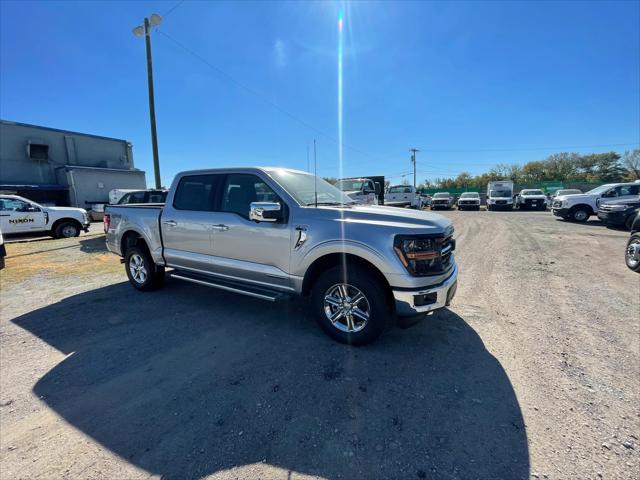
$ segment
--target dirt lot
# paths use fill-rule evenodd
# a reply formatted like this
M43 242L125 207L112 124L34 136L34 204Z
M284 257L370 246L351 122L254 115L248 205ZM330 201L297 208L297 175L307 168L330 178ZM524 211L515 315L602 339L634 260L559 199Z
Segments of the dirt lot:
M99 225L78 239L35 241L8 245L7 269L0 274L0 478L140 479L145 478L344 478L427 478L458 479L581 478L630 479L640 477L640 277L624 267L623 249L629 233L607 229L594 220L583 226L555 220L548 212L445 212L456 224L460 270L458 293L452 307L407 330L397 329L369 347L351 348L331 342L315 325L302 301L280 306L172 280L161 291L143 294L132 289L117 258L105 252Z

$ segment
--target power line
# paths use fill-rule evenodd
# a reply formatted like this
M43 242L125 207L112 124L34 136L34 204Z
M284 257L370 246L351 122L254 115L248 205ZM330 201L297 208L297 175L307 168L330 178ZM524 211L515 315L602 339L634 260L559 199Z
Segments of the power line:
M457 153L464 152L468 153L485 152L498 152L521 151L535 151L571 149L596 148L612 147L617 146L625 146L640 145L640 140L639 142L604 144L582 145L563 146L541 147L513 148L500 148L478 149L424 149L424 151L436 153Z
M164 19L183 4L186 1L184 0L179 0L175 5L162 15L163 20Z
M183 50L199 60L217 73L231 83L255 96L281 113L308 129L324 137L338 145L340 145L371 159L377 158L364 151L351 145L339 142L336 138L317 128L285 109L256 90L238 81L232 76L210 62L202 56L177 40L162 30L158 29L157 31Z

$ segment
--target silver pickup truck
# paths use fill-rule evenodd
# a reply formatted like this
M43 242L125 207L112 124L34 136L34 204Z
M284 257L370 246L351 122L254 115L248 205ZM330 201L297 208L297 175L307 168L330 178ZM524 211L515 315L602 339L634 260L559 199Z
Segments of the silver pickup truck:
M415 317L448 306L456 291L458 272L453 253L455 246L451 221L440 215L390 207L357 205L343 192L321 179L305 172L279 168L236 168L192 171L177 174L164 205L111 205L106 207L104 222L108 250L124 258L125 269L131 283L137 289L147 291L162 285L167 267L174 278L275 302L295 295L310 297L310 307L323 330L337 341L353 344L365 344L377 338L396 317Z

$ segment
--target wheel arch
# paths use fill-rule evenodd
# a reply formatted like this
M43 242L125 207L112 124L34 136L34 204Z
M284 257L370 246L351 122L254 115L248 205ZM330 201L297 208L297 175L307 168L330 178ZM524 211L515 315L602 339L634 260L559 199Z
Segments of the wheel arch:
M381 270L372 263L364 258L355 254L349 253L336 252L323 255L313 261L309 266L306 271L303 279L301 292L303 296L309 295L314 283L321 274L325 271L336 266L347 265L347 269L351 266L356 266L369 272L382 283L390 296L392 295L390 285Z
M144 249L148 253L150 254L149 248L146 241L142 235L138 232L134 230L127 230L122 236L120 243L120 250L122 257L125 257L128 249L134 246Z
M586 203L578 203L580 204L573 205L569 210L569 214L571 214L578 209L582 209L586 210L589 214L590 215L594 215L594 210L592 206Z
M64 217L54 221L51 226L51 231L55 233L55 232L59 225L63 224L64 223L71 223L75 225L78 229L80 233L82 230L82 225L80 221L74 218L70 217Z

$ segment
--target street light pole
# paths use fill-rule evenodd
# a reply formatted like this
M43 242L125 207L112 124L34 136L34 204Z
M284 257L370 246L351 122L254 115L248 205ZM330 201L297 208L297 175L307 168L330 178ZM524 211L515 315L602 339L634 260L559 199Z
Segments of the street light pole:
M146 51L148 82L149 110L150 116L151 134L152 142L155 185L156 189L160 189L162 187L161 183L159 161L155 113L154 87L153 82L152 60L150 34L149 18L145 18L144 23L145 31Z
M153 76L152 59L150 34L151 32L151 27L159 25L161 21L161 16L154 14L149 18L144 18L144 27L141 26L134 28L133 33L137 36L145 35L146 53L148 84L149 109L154 170L155 184L155 188L159 189L162 187L160 173L157 136L156 126Z

